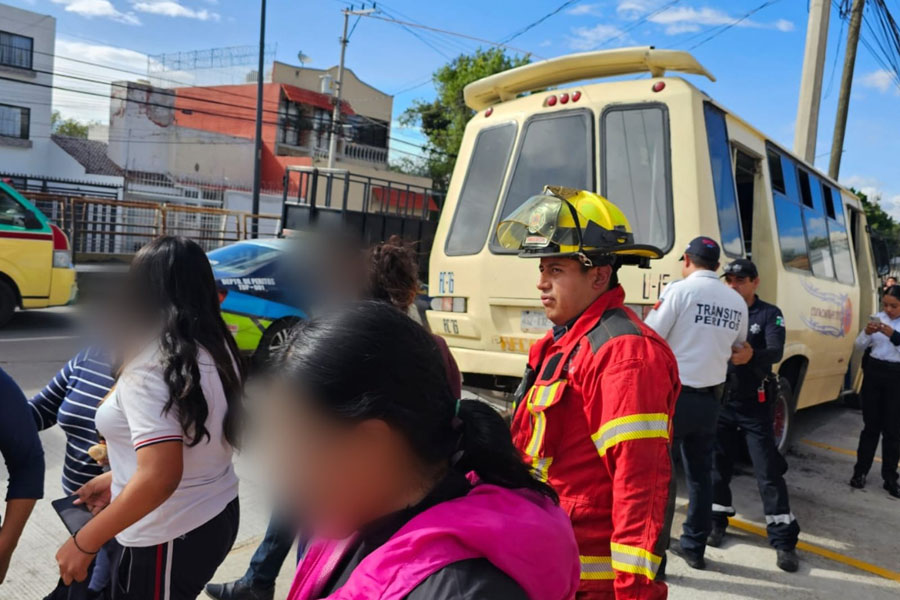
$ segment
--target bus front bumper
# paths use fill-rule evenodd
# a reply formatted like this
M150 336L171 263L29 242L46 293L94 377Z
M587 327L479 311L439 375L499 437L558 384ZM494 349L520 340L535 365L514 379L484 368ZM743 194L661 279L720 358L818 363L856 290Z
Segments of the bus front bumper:
M450 348L461 372L521 378L523 374L527 363L527 354L481 350L456 347L451 345ZM448 339L448 344L453 342Z

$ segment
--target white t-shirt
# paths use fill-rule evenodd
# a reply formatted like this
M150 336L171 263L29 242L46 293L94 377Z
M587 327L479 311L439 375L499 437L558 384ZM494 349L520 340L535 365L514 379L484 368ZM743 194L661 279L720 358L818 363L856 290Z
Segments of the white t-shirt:
M210 435L191 448L186 443L183 448L183 475L177 489L162 505L116 536L122 546L145 547L165 543L204 524L220 513L238 494L238 480L232 465L233 449L223 435L223 421L228 407L222 384L211 356L205 349L199 349L198 358L202 389L210 410L205 425ZM169 399L169 390L164 380L159 349L154 345L128 364L111 392L95 414L98 431L105 437L112 476L112 498L116 498L137 470L137 450L158 443L185 439L175 408L163 415L163 409Z
M683 280L671 283L666 288L660 300L646 318L646 323L668 342L677 360L681 382L685 386L700 388L712 387L724 383L727 376L727 367L733 347L746 341L748 328L748 308L744 299L735 291L722 282L714 271L700 270L692 273Z

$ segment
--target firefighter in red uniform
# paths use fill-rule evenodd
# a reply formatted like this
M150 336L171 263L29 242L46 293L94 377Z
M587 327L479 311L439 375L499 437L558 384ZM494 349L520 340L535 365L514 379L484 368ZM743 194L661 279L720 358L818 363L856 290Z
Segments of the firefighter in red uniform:
M663 531L671 472L669 453L670 423L679 389L676 359L666 343L624 306L624 292L617 280L618 267L629 264L647 266L650 259L662 256L658 248L635 244L625 215L609 201L590 192L548 186L542 195L532 197L498 226L498 239L505 248L520 250L520 256L540 258L539 290L546 314L556 327L532 347L525 376L517 394L517 407L513 422L514 441L538 476L553 485L573 522L582 560L582 580L578 600L666 599L667 586L656 578L667 539Z

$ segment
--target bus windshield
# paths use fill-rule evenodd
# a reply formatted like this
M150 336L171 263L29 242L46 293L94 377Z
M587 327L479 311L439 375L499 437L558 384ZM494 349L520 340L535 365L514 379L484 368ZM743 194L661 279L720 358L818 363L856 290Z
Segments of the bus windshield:
M449 233L446 251L448 255L476 254L481 251L488 233L486 229L501 197L504 201L496 219L502 220L546 185L559 185L581 189L595 190L593 120L589 111L578 110L535 116L526 122L515 151L511 152L516 129L512 124L482 131L477 138L471 161ZM667 112L662 104L641 104L610 108L603 113L600 128L602 138L601 163L602 194L618 206L628 218L638 243L652 244L666 251L672 247L673 229ZM500 184L510 161L512 167L504 197ZM494 253L505 253L492 233L490 246Z

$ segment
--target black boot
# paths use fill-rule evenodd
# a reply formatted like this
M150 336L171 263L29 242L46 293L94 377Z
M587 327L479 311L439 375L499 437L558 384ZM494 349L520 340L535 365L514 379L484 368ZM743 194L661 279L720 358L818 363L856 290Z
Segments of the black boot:
M884 488L891 496L896 498L900 498L900 486L897 481L889 482L891 481L884 481Z
M674 543L670 550L672 553L682 558L692 569L703 570L707 567L703 556L689 551L683 548L680 543Z
M714 525L708 537L707 541L707 545L718 549L721 545L726 532L726 528L719 525Z
M854 474L850 481L850 486L857 489L863 489L866 484L866 475L858 474Z
M792 573L797 571L799 567L799 557L794 549L789 550L777 550L777 559L776 563L778 567L784 571Z
M268 589L264 589L252 587L241 580L220 584L208 584L205 589L206 594L210 597L216 600L273 600L274 596L274 586Z

